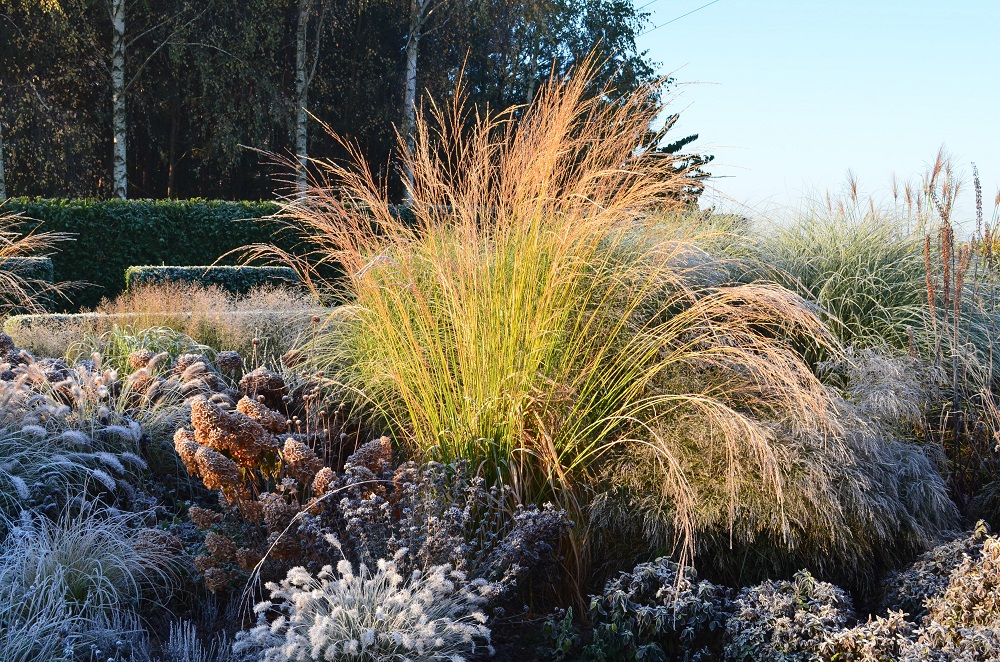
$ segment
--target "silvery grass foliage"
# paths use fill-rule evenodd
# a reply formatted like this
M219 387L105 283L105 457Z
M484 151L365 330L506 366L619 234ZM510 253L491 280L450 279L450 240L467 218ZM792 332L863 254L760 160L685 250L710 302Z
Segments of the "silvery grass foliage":
M112 372L81 366L72 369L53 363L44 364L27 357L12 372L14 379L0 381L0 511L8 518L15 517L21 508L32 506L48 509L51 516L58 514L58 500L68 495L85 499L103 492L116 498L133 496L129 478L147 467L140 454L144 430L138 422L118 411L113 391L117 376Z
M776 281L803 294L820 305L824 315L843 342L864 346L888 344L899 349L907 349L911 339L909 328L923 341L925 328L930 328L923 300L925 274L923 229L928 226L929 216L889 208L869 207L864 201L848 198L828 207L816 205L800 213L788 223L749 227L733 241L729 250L751 261L745 263L751 267L742 277Z
M484 580L466 581L465 575L446 565L432 567L425 572L414 571L408 579L399 574L393 561L381 559L373 571L363 564L355 570L348 561L342 560L335 569L326 565L315 577L301 567L293 568L280 583L267 583L271 599L255 606L260 623L248 632L238 634L235 649L238 654L260 649L264 662L283 662L317 660L343 660L379 662L460 662L478 651L492 651L486 615L481 611L489 588ZM269 624L266 615L275 610L281 613Z
M143 660L146 655L145 634L138 621L142 607L158 603L157 595L165 596L176 583L175 553L164 532L135 526L138 517L88 506L74 516L66 510L55 520L24 510L18 521L8 523L10 531L0 546L0 613L0 660L59 659Z
M752 465L747 461L747 478L738 482L739 508L734 511L725 491L729 458L715 453L710 427L695 417L677 417L657 431L675 444L697 506L698 564L738 586L807 567L854 590L871 590L878 572L904 563L934 544L958 526L958 513L942 477L923 447L907 441L903 433L931 397L919 379L927 372L909 357L869 349L848 351L825 369L838 372L839 389L828 386L828 397L838 411L838 427L822 435L814 430L794 430L783 421L773 421L769 429L779 455L783 489L779 495L759 488L762 478L752 479ZM627 554L620 541L642 536L661 548L673 538L677 511L658 473L648 469L658 458L652 450L637 446L619 453L607 469L608 482L614 487L593 502L591 517L611 532L602 542L612 554ZM707 388L686 374L681 382L693 390ZM734 447L737 459L748 451ZM711 374L700 377L710 385ZM782 511L784 518L771 516Z
M192 622L185 620L171 623L169 636L161 662L240 662L244 659L233 651L225 632L206 645L199 637L196 628Z

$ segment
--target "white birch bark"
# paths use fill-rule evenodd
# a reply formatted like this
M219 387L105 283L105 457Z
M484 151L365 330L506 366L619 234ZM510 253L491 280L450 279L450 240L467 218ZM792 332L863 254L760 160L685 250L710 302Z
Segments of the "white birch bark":
M113 196L123 199L127 199L127 168L125 86L125 0L111 0L112 44L111 78L113 110L112 122L113 138Z
M412 189L414 181L413 171L409 158L413 155L416 125L416 95L419 43L430 0L411 0L410 28L406 45L406 66L404 96L402 112L402 123L403 135L407 152L407 157L404 161L404 175L406 182L404 197L404 203L408 205L412 202Z
M300 166L296 171L295 180L297 189L301 194L306 188L308 152L307 112L308 94L308 88L311 77L307 71L308 25L313 5L313 0L299 0L298 7L298 17L296 37L295 82L295 106L294 136L295 154Z
M7 197L5 177L5 147L3 139L3 126L2 119L0 119L0 202L6 201Z

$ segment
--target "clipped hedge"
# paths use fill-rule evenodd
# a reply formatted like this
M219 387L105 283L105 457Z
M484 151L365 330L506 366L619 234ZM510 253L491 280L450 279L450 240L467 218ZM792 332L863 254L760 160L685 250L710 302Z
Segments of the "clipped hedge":
M137 330L160 326L187 333L197 342L210 346L217 350L237 350L249 357L254 352L253 339L258 340L260 352L279 356L314 327L314 317L330 320L333 311L323 308L292 310L254 310L228 311L211 315L182 312L157 315L156 324L149 324L150 315L141 313L108 314L94 313L59 314L25 314L9 316L4 322L2 328L13 340L16 346L27 350L37 356L62 357L71 346L88 337L96 337L117 327L131 327Z
M293 269L286 267L221 266L130 266L125 273L126 289L141 285L175 282L195 283L207 286L215 285L235 294L244 294L256 287L267 285L292 285L301 282Z
M0 271L9 271L28 281L42 281L50 283L54 283L54 268L51 258L45 257L12 257L0 260Z
M94 307L102 297L114 297L125 288L123 274L128 266L148 264L194 265L211 264L227 252L253 243L277 243L287 250L293 248L292 240L279 237L280 223L264 218L278 211L278 206L270 202L236 202L193 200L132 200L42 199L15 198L0 206L1 211L23 214L26 225L45 231L73 233L75 241L65 245L52 258L55 281L83 281L94 285L74 293L76 306ZM235 264L238 258L234 256L220 263Z

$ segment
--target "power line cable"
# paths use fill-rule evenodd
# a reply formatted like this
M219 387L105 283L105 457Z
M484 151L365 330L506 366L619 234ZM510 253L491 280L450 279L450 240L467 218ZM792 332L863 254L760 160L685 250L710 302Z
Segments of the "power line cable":
M721 0L713 0L699 7L656 26L639 34L638 37L643 36L657 30L705 8L720 1Z
M636 12L638 12L660 1L661 0L650 0L650 1L643 5L635 9Z

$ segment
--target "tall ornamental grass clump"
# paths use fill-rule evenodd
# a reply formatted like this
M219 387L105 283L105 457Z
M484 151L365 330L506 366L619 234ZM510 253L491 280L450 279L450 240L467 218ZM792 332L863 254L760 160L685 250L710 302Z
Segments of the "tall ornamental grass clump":
M857 184L852 180L844 197L811 207L786 224L755 228L738 239L736 253L752 266L740 276L747 281L779 282L818 304L832 329L842 341L863 350L894 354L921 367L910 384L928 394L904 435L943 449L950 492L964 516L993 518L998 512L994 477L1000 464L996 448L998 374L1000 370L998 299L1000 292L995 247L1000 195L994 200L993 216L984 216L982 187L974 165L975 220L963 227L954 216L962 184L949 157L942 149L918 185L893 186L891 203L858 198Z
M20 214L0 212L0 312L7 314L17 311L45 312L45 304L57 297L65 297L65 291L71 287L71 283L53 284L44 278L18 267L26 258L45 257L52 253L58 244L71 238L69 234L56 232L38 232L26 227L26 220Z
M893 185L891 202L880 203L859 197L857 181L849 180L846 194L836 199L828 197L825 204L812 204L785 223L766 225L757 224L741 231L727 252L743 259L743 280L759 279L779 283L821 305L824 318L843 343L866 348L890 347L935 363L957 361L970 382L996 374L996 319L997 281L993 251L996 211L992 222L983 218L981 188L976 173L976 224L965 238L957 237L953 213L961 186L949 156L941 150L920 184Z
M692 558L697 535L753 517L741 530L754 537L763 529L778 548L789 541L785 505L790 478L813 499L805 515L826 522L822 514L842 512L836 489L809 490L813 480L834 484L825 470L854 451L844 438L834 400L795 347L836 345L826 326L797 294L771 283L732 283L697 244L691 227L666 221L683 207L690 174L669 156L642 149L660 107L650 104L648 90L614 102L588 95L587 66L548 86L514 124L511 114L484 117L466 112L460 99L421 118L413 150L403 149L412 168L412 224L400 222L360 153L346 142L354 161L316 164L323 176L303 195L284 200L283 214L315 248L312 258L344 265L347 313L321 332L314 354L328 377L365 396L397 428L411 453L443 459L465 458L514 489L521 502L557 501L577 524L568 561L584 582L591 529L588 511L595 495L615 486L619 473L608 469L627 451L649 451L642 468L668 520L664 536L649 543ZM304 263L288 258L304 270L303 281L319 287ZM711 490L695 482L711 479Z
M739 237L740 252L758 261L765 277L798 291L820 305L832 329L842 341L863 346L889 345L904 350L929 326L923 286L925 280L924 237L916 226L923 223L896 208L882 209L867 206L855 200L842 205L807 209L788 223L764 228L757 226L746 236Z

